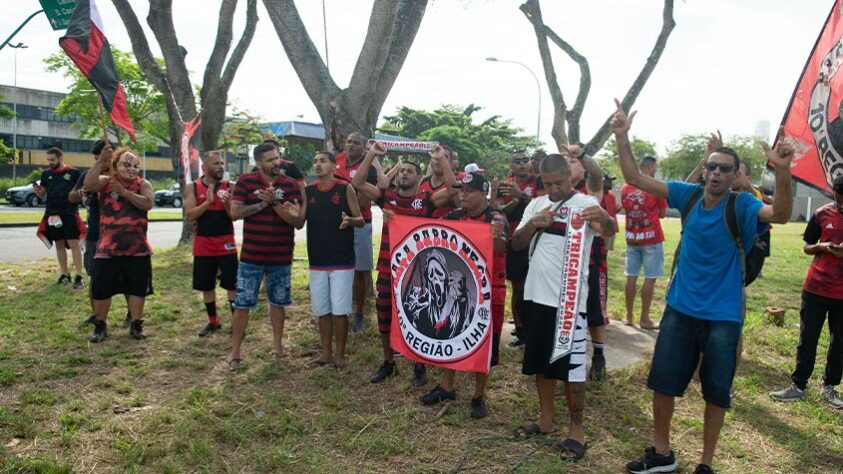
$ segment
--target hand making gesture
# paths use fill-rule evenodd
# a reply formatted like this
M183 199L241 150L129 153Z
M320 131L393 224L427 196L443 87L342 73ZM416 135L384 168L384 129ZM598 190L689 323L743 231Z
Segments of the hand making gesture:
M275 200L275 191L274 187L270 187L265 189L255 191L259 199L266 203L267 205L271 206Z
M535 227L539 229L543 229L549 227L553 222L554 218L554 214L551 210L551 206L547 206L547 207L539 211L530 219L530 223Z
M376 156L382 156L387 154L387 150L385 146L381 142L375 141L369 149L367 153L372 154Z
M440 145L435 145L429 153L432 160L443 160L446 158L445 149Z
M296 219L300 217L301 213L301 205L298 200L292 201L285 201L282 205L282 212L292 219Z
M794 154L794 147L785 141L785 133L783 125L779 130L776 139L775 147L771 148L766 142L762 141L761 146L767 159L773 164L776 169L789 170Z
M351 226L352 224L352 218L349 216L344 212L342 212L341 215L342 220L341 221L339 228L341 230L345 229Z
M619 100L615 99L617 110L612 119L611 122L612 131L617 135L627 135L630 129L632 121L637 113L637 111L633 111L628 117Z

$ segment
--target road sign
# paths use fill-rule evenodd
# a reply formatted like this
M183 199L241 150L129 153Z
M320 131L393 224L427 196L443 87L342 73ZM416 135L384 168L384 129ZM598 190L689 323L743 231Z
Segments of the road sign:
M39 0L42 7L54 31L55 30L63 30L67 29L71 17L75 8L76 0Z

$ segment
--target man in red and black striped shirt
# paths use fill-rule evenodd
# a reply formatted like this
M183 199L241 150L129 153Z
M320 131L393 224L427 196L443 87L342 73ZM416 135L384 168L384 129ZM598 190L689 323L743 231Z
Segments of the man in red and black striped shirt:
M390 249L387 223L390 215L399 214L420 217L429 217L435 208L449 203L456 192L450 187L455 183L455 178L448 163L444 149L440 146L435 147L431 154L431 160L438 161L444 172L444 178L447 186L434 194L419 190L421 175L421 169L418 164L409 162L402 164L397 176L397 187L378 187L366 182L365 177L376 156L386 154L386 149L379 143L375 143L368 152L351 183L357 191L380 206L384 214L384 220L381 244L377 266L378 271L376 308L384 358L383 364L369 381L373 383L379 383L394 374L395 368L389 335L392 315L391 284L391 272L388 264ZM425 369L423 364L416 364L413 380L413 386L420 386L426 383Z
M284 355L283 340L283 329L285 317L285 307L291 304L290 280L294 243L294 228L303 228L306 203L298 204L302 199L302 185L281 173L281 159L276 146L263 142L252 151L257 171L242 175L237 181L232 199L231 216L233 220L244 219L243 236L232 327L232 350L227 360L229 371L235 371L241 359L240 348L247 324L250 310L256 307L262 280L266 276L267 301L270 307L270 318L273 330L273 356L277 358Z

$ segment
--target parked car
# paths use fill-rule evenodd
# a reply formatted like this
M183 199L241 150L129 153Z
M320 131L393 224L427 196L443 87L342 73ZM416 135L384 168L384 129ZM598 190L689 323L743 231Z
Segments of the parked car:
M178 208L182 207L183 199L179 184L177 183L168 189L155 192L155 205L161 207L169 205L173 206L174 208Z
M13 187L8 189L5 194L5 198L7 202L16 206L21 206L25 205L29 207L39 206L45 202L36 195L31 183L24 186Z

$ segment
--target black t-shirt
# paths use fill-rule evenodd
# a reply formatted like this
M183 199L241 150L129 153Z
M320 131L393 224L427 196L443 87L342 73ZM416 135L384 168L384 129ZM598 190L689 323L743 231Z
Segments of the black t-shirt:
M334 179L330 187L326 189L320 189L318 181L306 186L305 191L307 202L307 237L308 257L311 270L330 270L353 269L355 263L354 240L354 231L352 227L340 230L343 212L350 216L350 210L347 200L347 183Z
M97 198L97 193L88 193L84 205L88 208L87 221L87 227L86 242L98 242L100 232L99 225L100 216L99 207L99 202ZM86 169L80 176L74 189L84 189L84 181L88 172Z
M45 215L66 215L78 212L78 205L69 201L69 193L75 188L80 176L80 172L75 168L69 166L65 166L55 170L51 168L44 170L41 175L40 184L46 188L46 204Z

